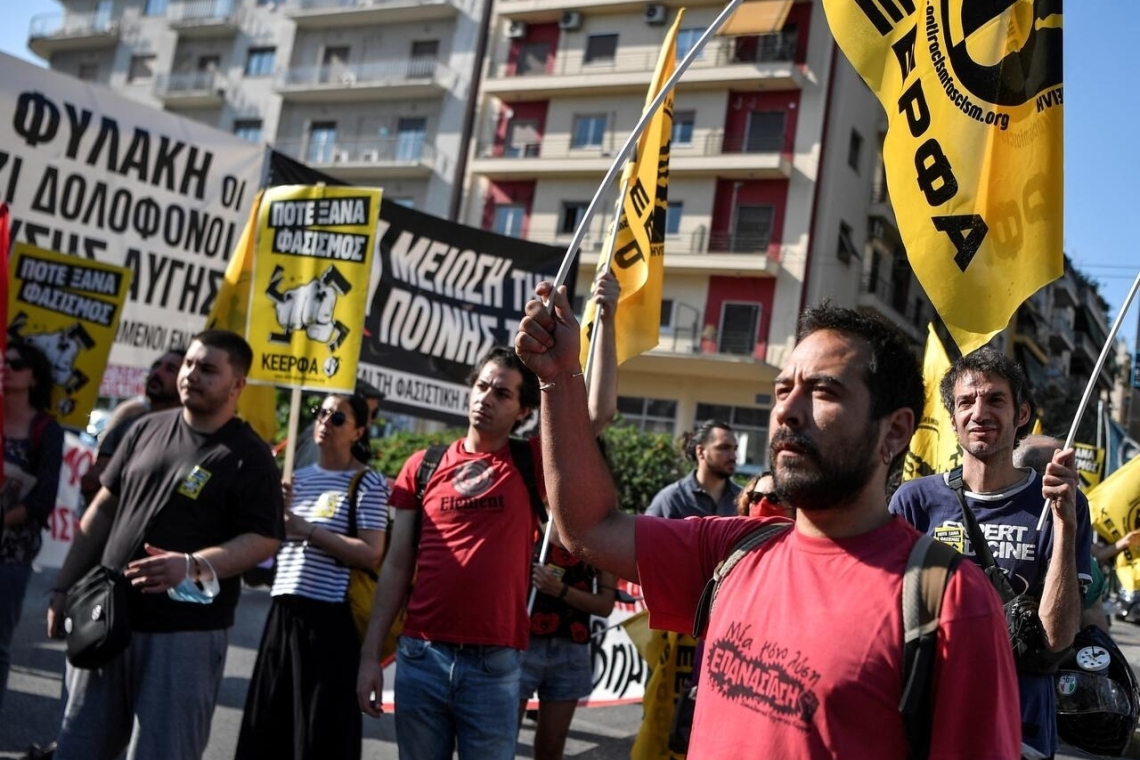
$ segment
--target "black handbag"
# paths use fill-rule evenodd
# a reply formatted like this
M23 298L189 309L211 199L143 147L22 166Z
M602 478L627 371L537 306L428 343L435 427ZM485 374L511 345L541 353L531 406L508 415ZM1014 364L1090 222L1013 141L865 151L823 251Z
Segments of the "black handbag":
M1044 630L1038 613L1039 599L1027 591L1020 594L1015 592L1008 578L997 564L973 513L965 502L961 467L951 471L948 482L959 502L970 541L981 567L1002 600L1015 664L1019 672L1040 675L1054 674L1071 649L1054 652L1046 646ZM1039 545L1037 555L1041 555Z
M71 666L84 669L99 669L127 648L130 640L130 628L128 618L127 579L119 572L100 565L91 569L70 588L67 594L64 628L66 635L66 657Z

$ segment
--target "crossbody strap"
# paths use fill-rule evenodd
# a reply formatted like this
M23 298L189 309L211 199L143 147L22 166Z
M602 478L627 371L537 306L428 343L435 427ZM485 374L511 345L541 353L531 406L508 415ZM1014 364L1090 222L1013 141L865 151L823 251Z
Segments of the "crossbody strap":
M956 467L947 475L947 482L958 500L962 513L963 521L972 547L981 567L998 593L1003 602L1008 602L1017 595L1004 572L998 565L975 517L966 502L964 494L964 485L961 467Z

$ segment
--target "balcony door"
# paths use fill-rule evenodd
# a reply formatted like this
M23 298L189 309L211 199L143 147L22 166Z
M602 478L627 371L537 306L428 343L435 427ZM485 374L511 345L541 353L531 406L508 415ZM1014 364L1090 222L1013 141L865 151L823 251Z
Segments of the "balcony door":
M728 248L731 253L747 253L766 252L771 239L771 231L773 211L772 205L740 205L735 208L733 226Z
M398 122L395 161L414 161L420 159L426 135L426 118L401 118Z
M769 152L777 152L782 149L784 138L785 114L781 111L772 112L766 111L753 111L748 116L745 141L742 152L752 153Z
M738 355L752 355L754 350L759 326L761 305L757 303L733 303L727 302L722 305L721 314L721 322L718 332L719 339L717 349L719 353Z
M539 153L539 147L541 140L539 121L535 119L513 119L509 124L506 142L504 148L504 157L537 157Z

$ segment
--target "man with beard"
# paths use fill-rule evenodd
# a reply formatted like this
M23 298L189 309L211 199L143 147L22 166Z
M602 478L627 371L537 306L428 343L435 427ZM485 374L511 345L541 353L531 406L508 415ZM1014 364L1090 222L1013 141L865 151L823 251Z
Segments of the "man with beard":
M906 731L901 717L903 629L900 599L903 571L919 533L886 510L888 473L899 465L923 406L923 385L917 361L899 334L886 324L856 312L825 305L805 311L800 320L797 345L775 383L775 401L770 420L770 454L780 503L796 509L795 526L743 557L722 583L708 624L689 758L777 757L782 758L908 758ZM516 337L516 350L545 386L542 410L543 457L551 511L569 550L621 576L641 583L653 627L690 631L705 583L742 538L773 518L662 520L620 512L612 480L590 441L583 388L568 380L576 370L579 332L564 291L541 282ZM940 757L1015 758L1019 748L1014 675L1001 608L980 570L962 562L949 578L939 618L935 659L929 687L932 754Z
M67 667L67 702L55 757L59 760L111 760L126 751L128 760L155 758L191 760L204 752L223 674L228 638L240 592L240 574L275 553L284 534L283 507L279 474L269 448L235 412L253 358L246 340L231 332L209 329L192 338L177 378L182 408L147 414L132 426L102 476L102 485L83 517L55 585L47 615L48 636L62 637L67 590L97 563L118 570L129 580L128 617L131 634L129 646L97 670Z
M1040 602L1038 612L1046 649L1059 653L1070 646L1079 628L1082 590L1091 580L1091 529L1087 507L1077 509L1078 475L1072 467L1074 450L1054 450L1042 474L1014 465L1014 446L1028 434L1034 418L1026 377L1018 364L993 348L983 347L955 361L940 383L941 398L952 419L962 453L961 479L964 499L985 536L997 565L1004 571L1016 594L1027 593ZM978 563L979 559L967 536L961 504L951 485L950 472L906 482L892 498L890 509L919 529L954 546ZM1018 671L1024 757L1051 758L1058 749L1053 676L1029 673L1023 666ZM1047 501L1052 515L1040 533L1036 525Z
M81 490L85 503L90 503L100 487L100 477L131 425L146 413L170 409L181 405L176 381L185 354L185 350L171 350L161 356L153 363L145 381L143 397L129 399L116 406L107 424L100 441L96 459L81 479Z
M735 502L742 488L731 481L736 469L737 440L731 427L724 422L709 419L687 436L684 445L684 456L698 466L687 476L667 486L656 495L646 511L648 515L677 519L692 516L728 516L736 514Z

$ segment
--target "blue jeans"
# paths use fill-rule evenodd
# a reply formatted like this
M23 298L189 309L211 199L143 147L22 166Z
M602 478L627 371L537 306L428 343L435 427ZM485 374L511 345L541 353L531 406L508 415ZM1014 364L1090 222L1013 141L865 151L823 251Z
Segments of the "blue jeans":
M21 616L23 602L30 579L32 569L30 565L0 564L0 705L2 705L7 686L10 664L10 653L13 636Z
M513 760L517 741L519 688L521 652L508 647L458 645L400 637L397 652L397 668L394 687L397 743L401 760L449 760L457 746L460 760Z

